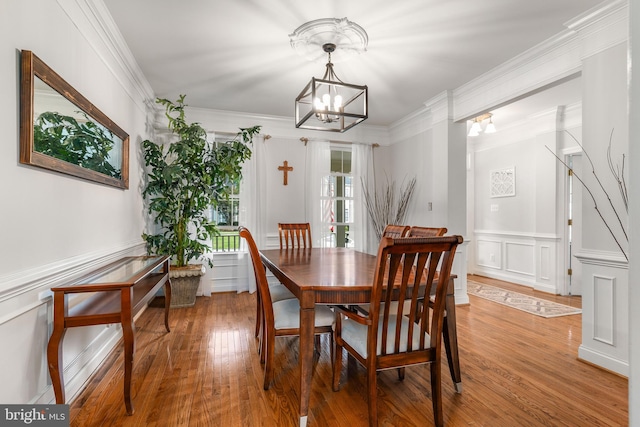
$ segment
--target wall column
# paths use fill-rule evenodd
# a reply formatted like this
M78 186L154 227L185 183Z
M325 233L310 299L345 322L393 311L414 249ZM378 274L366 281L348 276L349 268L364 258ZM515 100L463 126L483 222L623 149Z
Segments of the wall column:
M448 229L448 234L456 234L464 236L465 242L458 247L454 264L453 271L458 277L455 281L455 295L457 304L465 304L469 302L467 291L467 256L470 236L467 232L467 213L466 126L466 122L458 123L453 122L453 99L450 91L446 91L425 104L432 114L432 120L434 167L432 175L435 197L444 200L447 207L439 211L445 214L445 218L434 218L438 224L445 224Z

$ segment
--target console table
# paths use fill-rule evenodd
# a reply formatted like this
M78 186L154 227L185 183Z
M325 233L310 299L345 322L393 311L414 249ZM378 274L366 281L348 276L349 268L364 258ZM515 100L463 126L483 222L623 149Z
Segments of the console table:
M128 415L132 415L134 411L131 399L131 381L133 358L135 347L135 333L134 316L145 307L161 286L164 286L165 298L165 329L170 332L168 320L171 295L171 287L169 279L169 256L142 256L138 257L126 257L98 269L76 280L69 285L53 287L53 329L47 348L48 365L57 404L65 404L65 396L63 375L62 342L67 328L83 326L118 323L122 325L124 348L124 401ZM76 297L69 300L72 295Z

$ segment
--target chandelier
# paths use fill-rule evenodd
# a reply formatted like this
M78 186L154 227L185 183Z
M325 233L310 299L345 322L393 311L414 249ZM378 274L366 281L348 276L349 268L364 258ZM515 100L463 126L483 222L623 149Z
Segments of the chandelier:
M295 128L340 132L344 132L368 118L368 89L366 85L357 85L344 82L336 75L331 57L338 47L338 43L345 43L344 53L360 53L366 47L367 39L366 32L360 27L345 19L323 19L310 22L300 27L291 35L292 46L298 50L301 46L308 52L310 46L321 44L322 51L329 56L324 75L320 78L312 77L310 81L300 93L295 101Z

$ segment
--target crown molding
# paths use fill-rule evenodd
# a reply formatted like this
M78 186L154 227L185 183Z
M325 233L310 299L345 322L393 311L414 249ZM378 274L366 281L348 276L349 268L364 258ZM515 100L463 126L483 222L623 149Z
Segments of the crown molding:
M454 121L462 121L474 117L481 112L497 108L561 80L580 72L583 58L625 41L628 36L628 11L626 0L613 0L602 4L590 10L567 24L568 29L526 51L486 73L454 90Z
M145 104L149 99L153 100L155 96L146 78L141 71L108 10L102 0L57 0L58 3L100 59L141 111L146 112Z
M591 9L573 19L566 22L565 27L579 34L582 44L582 57L586 58L616 45L627 41L629 36L629 15L628 0L613 0L613 1Z
M435 123L451 119L453 116L452 91L448 90L445 90L429 100L424 103L431 113L432 117L432 122Z
M580 71L582 66L579 40L574 33L567 30L554 37L517 56L486 73L454 90L454 121L462 121L474 117L481 112L490 110L507 104L518 98L523 97L555 82L574 75Z

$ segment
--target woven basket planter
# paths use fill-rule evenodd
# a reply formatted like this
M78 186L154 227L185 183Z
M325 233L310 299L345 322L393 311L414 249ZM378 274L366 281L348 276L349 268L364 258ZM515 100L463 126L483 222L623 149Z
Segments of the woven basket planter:
M195 305L197 292L200 282L201 276L205 273L204 266L200 265L189 265L184 267L172 267L170 270L171 292L171 308L188 307Z

